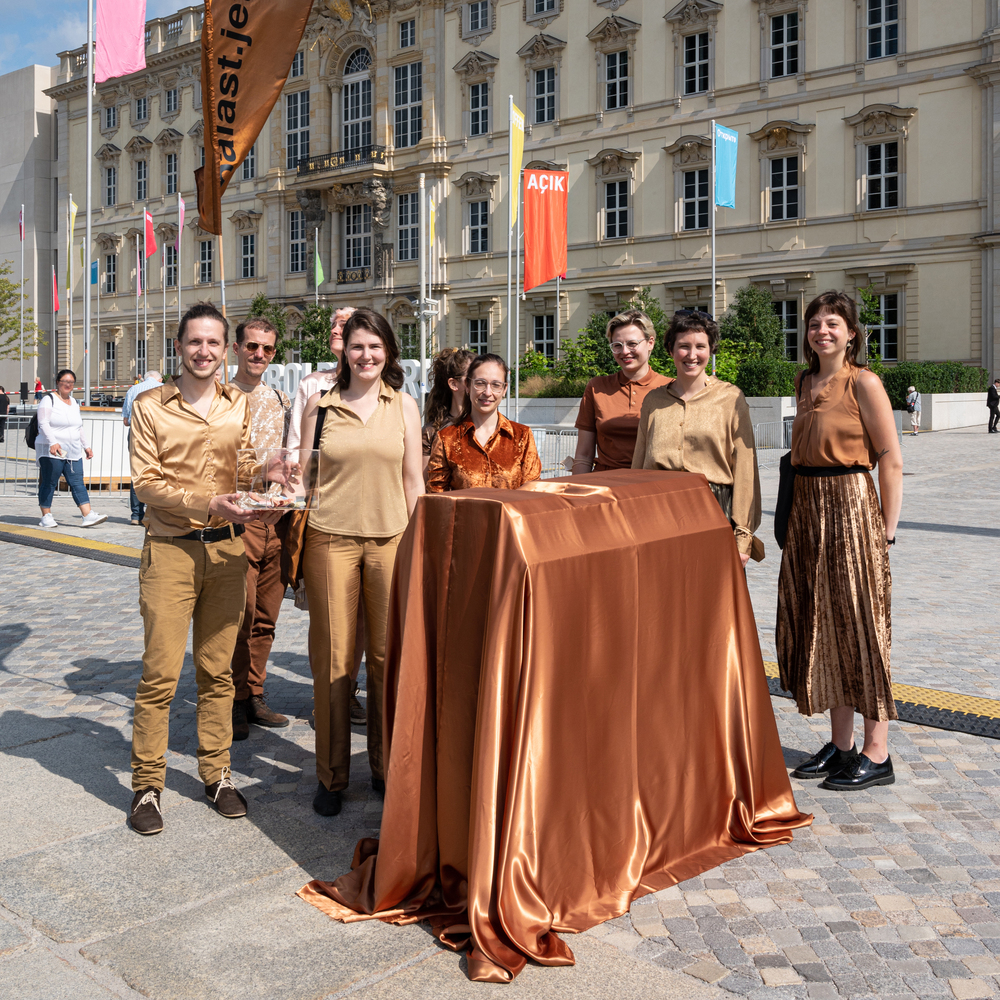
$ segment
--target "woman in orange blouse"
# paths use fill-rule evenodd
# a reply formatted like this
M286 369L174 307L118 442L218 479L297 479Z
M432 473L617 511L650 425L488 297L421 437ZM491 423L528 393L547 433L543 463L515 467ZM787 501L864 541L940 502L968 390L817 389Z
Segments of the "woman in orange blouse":
M497 410L506 393L509 369L503 359L493 353L476 356L469 366L466 377L468 395L462 414L457 423L441 429L434 444L427 472L427 489L430 493L479 487L516 489L525 483L541 478L541 465L530 427L509 420Z

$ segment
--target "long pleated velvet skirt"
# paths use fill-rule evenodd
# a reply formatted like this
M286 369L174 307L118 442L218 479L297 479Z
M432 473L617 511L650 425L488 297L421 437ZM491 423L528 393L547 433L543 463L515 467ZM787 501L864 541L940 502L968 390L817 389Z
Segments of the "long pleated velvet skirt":
M782 686L794 695L800 713L810 715L841 706L852 706L866 718L879 721L897 718L891 687L890 664L891 628L891 577L880 504L871 475L866 472L840 476L818 477L796 476L793 502L779 576L776 634L776 646Z

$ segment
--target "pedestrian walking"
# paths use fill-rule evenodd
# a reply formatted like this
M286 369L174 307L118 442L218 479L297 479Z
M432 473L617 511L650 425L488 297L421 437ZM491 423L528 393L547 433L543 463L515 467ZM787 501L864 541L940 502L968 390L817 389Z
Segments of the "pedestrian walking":
M34 390L34 394L36 402L40 401L43 396L45 391L40 377L36 376Z
M0 442L5 441L5 433L10 402L9 397L4 386L0 385Z
M147 532L140 560L139 604L144 623L143 670L135 698L132 745L132 828L146 836L163 830L160 797L165 781L170 707L183 664L189 628L193 620L193 656L197 681L198 770L208 796L222 816L235 819L246 815L246 799L235 787L230 772L233 694L231 662L246 603L247 560L241 535L247 522L274 523L280 515L272 511L252 511L238 506L237 484L251 486L253 461L238 467L239 451L251 448L250 413L245 394L230 384L217 383L214 374L225 358L229 323L211 303L201 302L190 307L180 321L175 347L182 371L172 382L138 395L131 415L131 475L138 497L146 506Z
M906 405L911 427L911 436L915 436L919 433L921 409L921 396L914 386L909 386L907 390Z
M812 300L805 313L807 371L796 377L797 410L793 427L791 462L796 474L779 577L776 640L781 685L795 696L799 712L806 716L830 710L832 739L791 773L797 778L824 779L823 787L846 791L895 782L887 746L888 720L897 718L890 677L891 611L889 548L894 544L902 497L902 459L893 411L880 379L857 360L865 340L854 300L843 292L829 291ZM854 711L864 717L864 746L859 754L854 741ZM879 493L869 471L878 465Z
M232 658L232 672L235 691L232 716L233 740L247 740L251 723L268 728L282 728L289 725L289 718L269 708L265 698L266 667L285 590L281 574L281 542L276 525L260 521L246 523L243 539L247 562L245 611ZM251 440L257 462L264 462L283 447L291 405L287 395L261 382L262 377L276 351L278 334L276 328L263 317L254 317L238 325L233 348L238 363L233 385L245 394L251 417Z
M163 378L159 371L153 370L146 372L142 381L136 383L130 387L125 396L122 408L123 423L126 428L130 427L132 407L138 394L162 384ZM130 481L130 511L131 515L130 524L137 527L142 524L145 513L145 506L139 501L133 485ZM129 432L128 441L130 446L131 431Z
M1000 377L998 377L988 389L987 404L990 413L988 425L988 433L997 433L1000 420Z
M38 527L53 528L59 526L51 512L52 500L61 478L65 479L82 516L81 527L91 528L107 520L107 516L92 510L89 495L83 480L82 458L90 460L93 456L82 420L79 404L72 395L75 384L75 373L67 368L57 372L56 394L48 393L39 402L37 410L38 434L34 445L39 467L39 504L42 517Z

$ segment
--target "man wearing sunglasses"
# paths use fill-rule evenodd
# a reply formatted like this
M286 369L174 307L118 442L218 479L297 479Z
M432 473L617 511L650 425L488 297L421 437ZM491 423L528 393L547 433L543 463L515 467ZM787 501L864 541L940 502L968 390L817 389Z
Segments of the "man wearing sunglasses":
M267 705L264 695L267 662L285 589L281 579L281 543L274 524L259 521L246 524L243 538L248 562L246 585L246 608L232 659L232 670L235 693L233 707L233 741L248 739L250 723L269 728L280 728L289 725L288 718L274 711ZM262 449L281 449L286 439L290 401L285 394L263 383L262 378L277 351L277 329L265 319L256 316L238 324L233 349L238 365L232 384L246 395L251 417L251 441L260 458Z

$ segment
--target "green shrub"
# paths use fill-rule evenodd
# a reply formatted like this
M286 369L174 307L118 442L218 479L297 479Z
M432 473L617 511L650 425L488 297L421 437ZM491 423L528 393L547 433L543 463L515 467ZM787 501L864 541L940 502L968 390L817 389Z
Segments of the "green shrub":
M804 370L804 366L790 361L774 358L748 357L740 363L735 382L747 397L766 397L793 396L795 392L795 378L798 372Z
M550 370L550 364L548 358L542 353L535 350L530 346L519 360L518 370L519 380L522 383L533 377L548 374Z
M770 293L753 284L741 287L737 290L732 304L719 321L720 336L723 340L745 345L760 357L781 359L785 358L781 320L777 317Z
M536 392L535 398L581 398L590 378L547 379L543 387Z
M284 351L291 346L291 342L287 340L286 318L283 310L279 305L270 302L265 294L260 293L251 301L247 318L262 317L270 322L277 329L276 346L276 352L273 358L273 363L284 363Z
M892 366L886 366L877 354L869 357L869 366L881 379L894 409L904 409L908 386L912 385L922 394L945 393L967 393L986 392L990 382L989 372L984 368L963 364L959 362L921 362L905 361Z
M302 319L297 329L301 344L300 351L301 360L312 364L314 368L318 362L331 362L337 359L329 347L330 330L332 325L333 307L310 304L304 311Z

